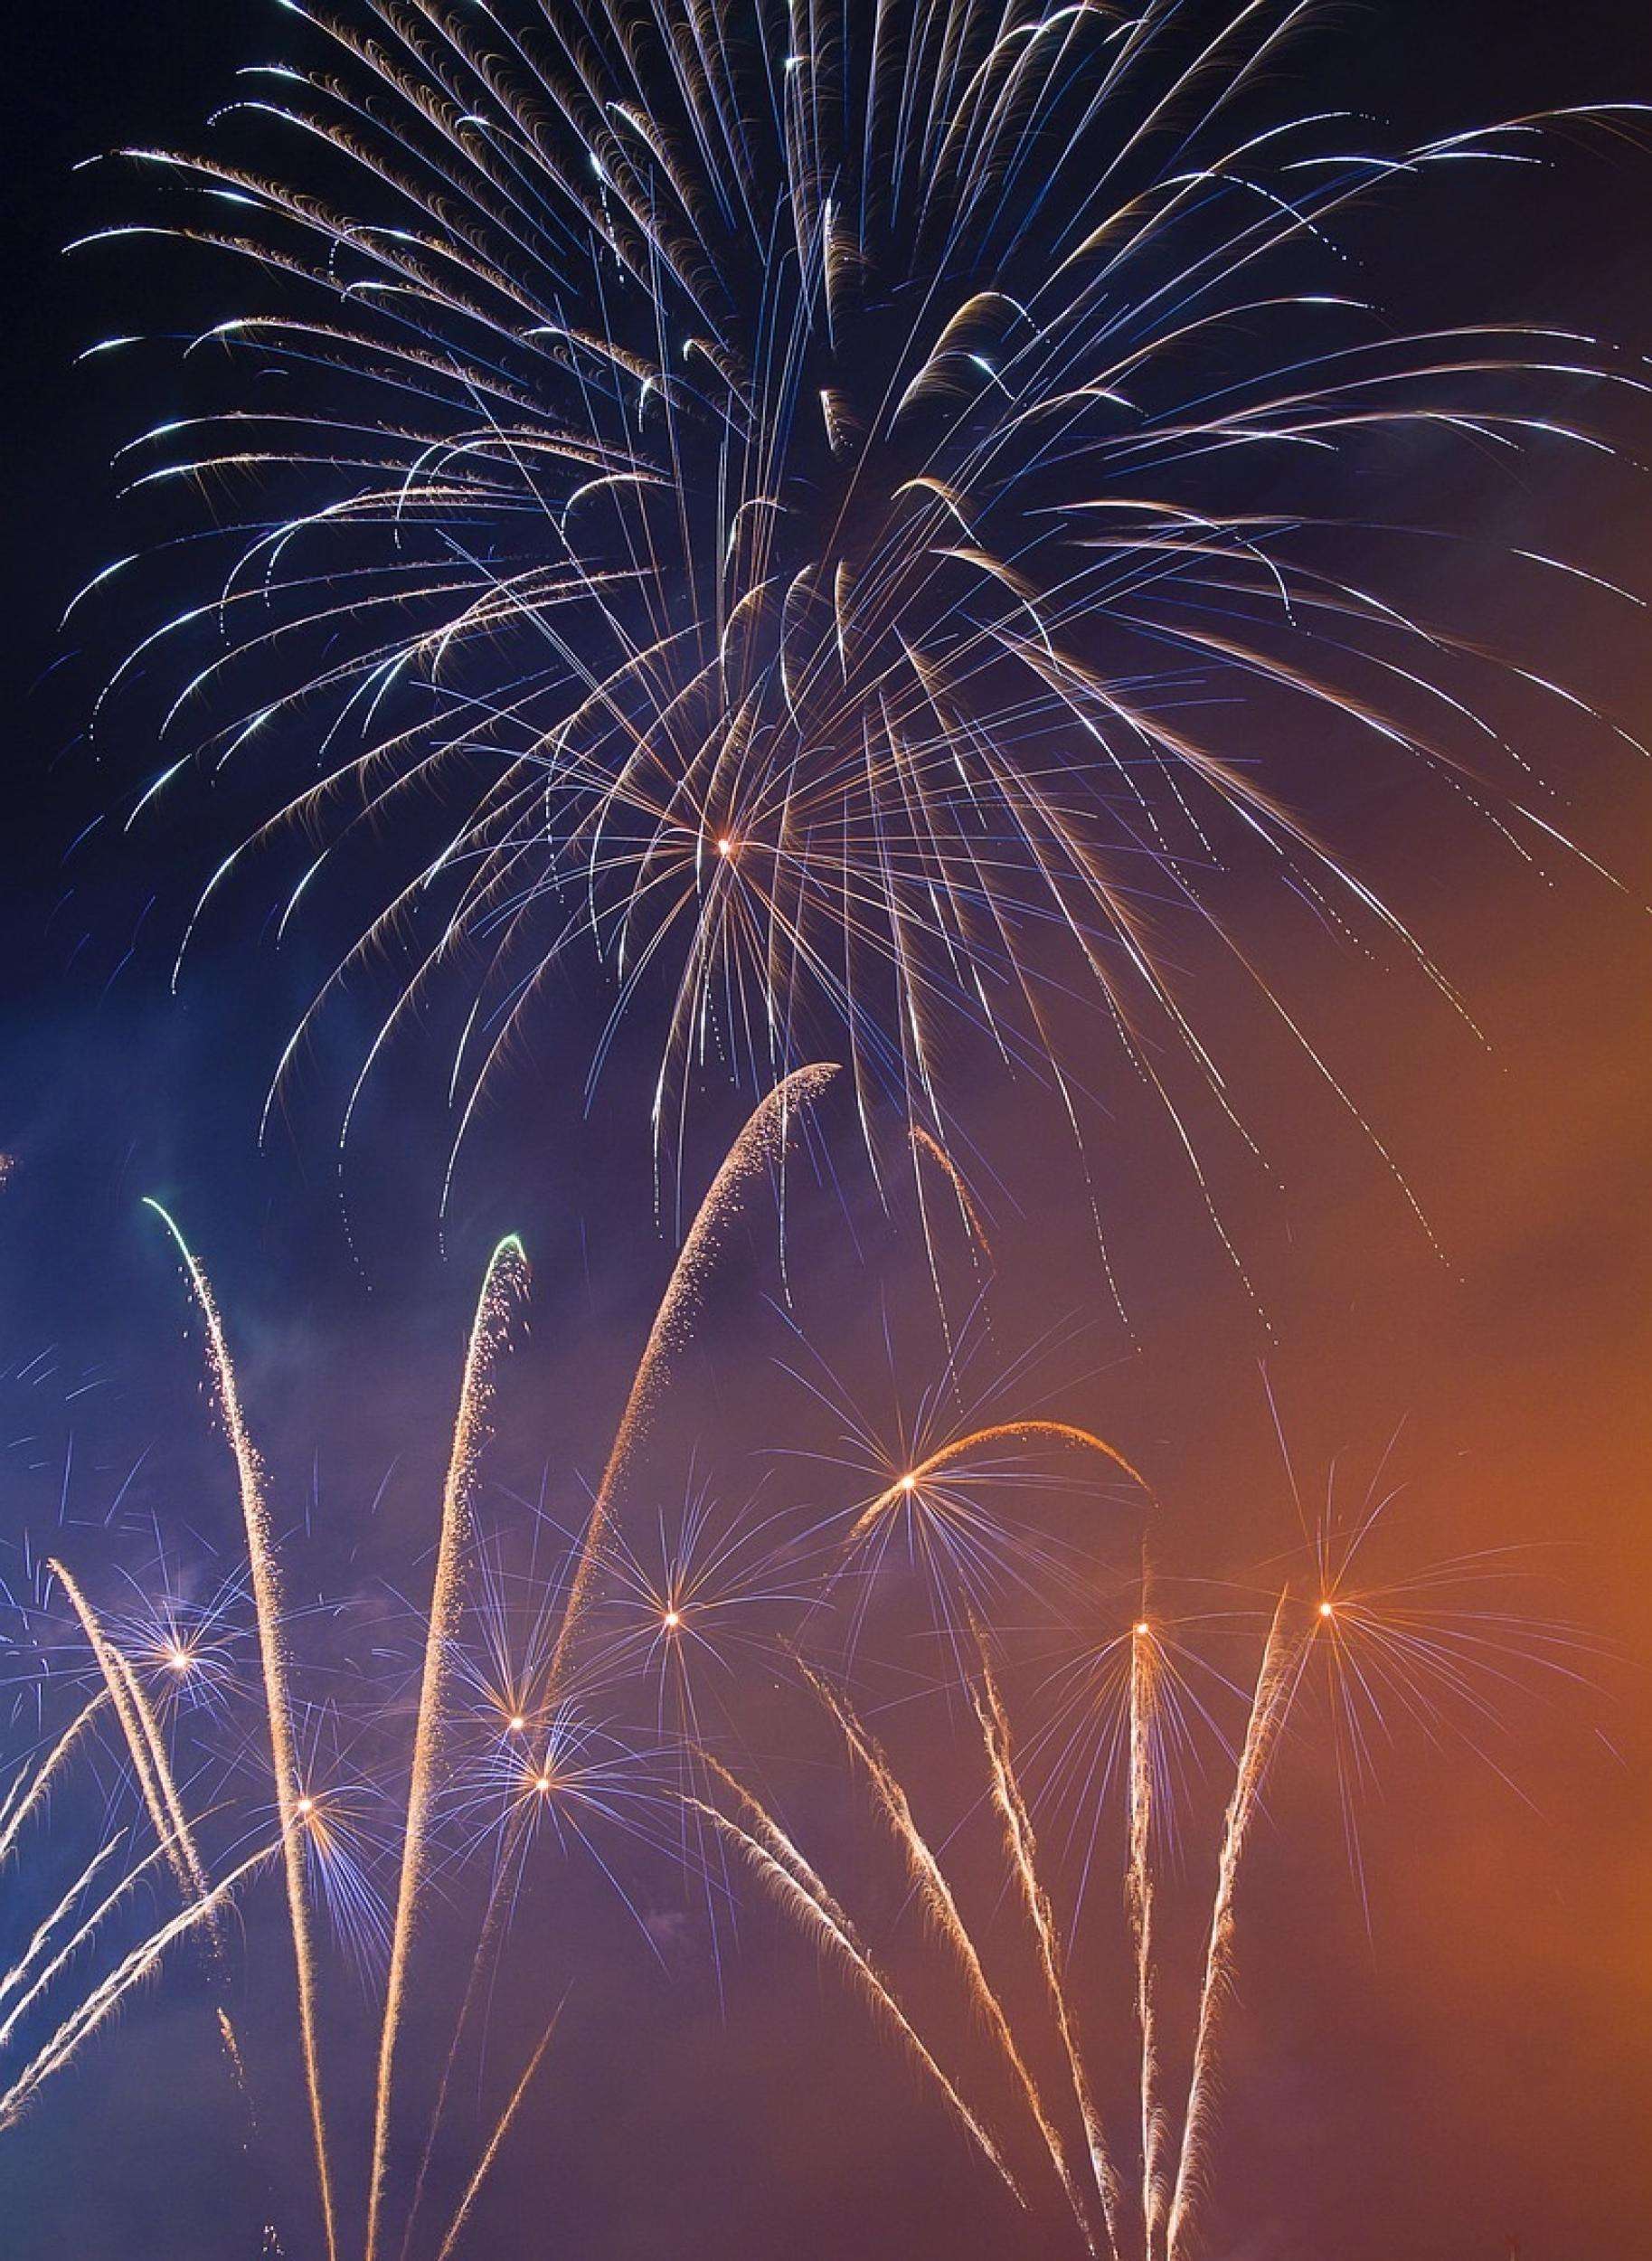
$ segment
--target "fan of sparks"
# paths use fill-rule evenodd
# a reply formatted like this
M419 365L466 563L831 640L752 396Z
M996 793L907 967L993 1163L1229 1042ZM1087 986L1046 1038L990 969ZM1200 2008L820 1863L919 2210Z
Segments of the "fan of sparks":
M1583 336L1479 322L1408 335L1361 297L1336 230L1380 189L1416 224L1429 180L1536 161L1540 120L1373 155L1348 114L1279 107L1294 44L1317 12L1294 0L1217 10L996 0L420 5L298 9L308 62L256 67L216 124L222 155L128 151L164 183L154 214L98 235L184 238L235 290L190 354L228 368L231 400L151 431L126 452L133 486L200 489L215 522L182 538L231 551L220 579L137 643L115 677L165 685L164 764L137 796L134 822L206 775L254 813L208 882L187 933L254 867L272 873L281 930L334 889L354 940L284 1048L273 1099L323 1012L371 966L391 984L361 1074L453 983L455 1137L576 944L612 977L592 1077L632 1006L649 1030L655 1139L673 1149L697 1076L711 1068L759 1088L826 1050L850 1061L867 1135L882 1099L944 1140L958 1079L990 1061L1053 1082L1074 1126L1090 1087L1075 1063L1074 1007L1098 1011L1201 1177L1199 1116L1239 1104L1168 960L1178 929L1240 952L1215 879L1247 862L1294 891L1324 922L1439 979L1421 942L1291 805L1274 758L1291 743L1333 765L1415 761L1478 808L1533 864L1569 851L1558 809L1481 708L1496 669L1477 642L1406 610L1406 560L1440 554L1417 495L1383 470L1409 449L1574 459L1610 444L1566 409L1646 390L1634 364ZM1573 725L1610 727L1569 690L1512 665L1504 678ZM1258 973L1262 996L1328 1082L1310 1031ZM1572 564L1521 551L1518 571L1579 577Z

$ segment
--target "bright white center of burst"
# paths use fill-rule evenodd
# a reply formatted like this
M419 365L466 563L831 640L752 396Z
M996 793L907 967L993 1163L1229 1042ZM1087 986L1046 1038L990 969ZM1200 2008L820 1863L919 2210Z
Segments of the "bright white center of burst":
M1330 1619L1334 1613L1334 1605L1329 1600L1320 1602L1318 1608L1318 1614L1323 1619Z
M190 1661L188 1655L181 1650L175 1648L167 1652L165 1662L174 1672L182 1673L188 1670Z
M297 1810L301 1816L308 1817L314 1810L314 1800L306 1794L297 1800Z
M1150 1630L1147 1621L1138 1621L1134 1627L1134 1632L1138 1637L1146 1637Z
M514 1733L519 1733L523 1731L525 1726L525 1718L520 1715L513 1715L508 1721L509 1729Z
M681 1616L679 1611L675 1608L669 1608L663 1613L662 1622L666 1629L675 1631L681 1625Z
M551 1787L551 1782L549 1776L542 1775L536 1778L534 1784L535 1790L542 1794L548 1793Z
M911 1494L915 1489L917 1481L915 1475L909 1473L902 1475L900 1481L900 1489L902 1492Z
M733 851L734 843L729 836L722 836L716 840L716 847L719 856L724 859L730 858Z

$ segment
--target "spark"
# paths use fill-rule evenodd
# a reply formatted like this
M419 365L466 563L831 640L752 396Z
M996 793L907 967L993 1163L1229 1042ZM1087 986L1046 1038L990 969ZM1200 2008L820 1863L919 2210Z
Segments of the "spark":
M486 1268L469 1339L442 1508L418 1709L392 1947L382 2020L365 2244L366 2261L375 2261L388 2161L395 2060L416 1916L425 1882L426 1843L446 1734L449 1655L457 1629L463 1565L470 1531L470 1501L492 1395L493 1370L514 1301L526 1289L525 1254L516 1235L507 1235L496 1248Z
M673 1360L685 1341L725 1235L738 1213L747 1187L761 1172L782 1163L793 1129L838 1071L834 1064L817 1064L796 1070L779 1083L750 1115L717 1170L676 1258L631 1384L592 1507L571 1579L548 1678L553 1695L560 1688L570 1651L590 1604L591 1585L599 1565L614 1500L652 1419Z
M1214 2060L1222 2012L1231 1986L1236 1933L1235 1899L1243 1855L1259 1807L1267 1773L1300 1677L1304 1650L1287 1632L1288 1587L1280 1594L1265 1644L1235 1783L1224 1824L1217 1885L1199 2002L1192 2074L1166 2223L1167 2261L1176 2261L1186 2249L1194 2211L1204 2186L1207 2148L1214 2110Z
M145 1204L161 1219L184 1263L207 1335L209 1367L237 1473L255 1607L265 1700L264 1708L280 1829L280 1843L298 1998L300 2042L327 2261L337 2261L336 2228L321 2078L316 2010L317 1973L299 1821L292 1702L283 1624L284 1604L281 1575L266 1494L262 1463L243 1416L228 1339L207 1275L187 1244L177 1224L160 1203L146 1196Z

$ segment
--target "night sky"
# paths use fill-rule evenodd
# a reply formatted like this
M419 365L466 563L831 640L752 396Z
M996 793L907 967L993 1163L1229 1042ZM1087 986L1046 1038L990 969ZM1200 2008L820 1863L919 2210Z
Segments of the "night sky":
M1308 1510L1397 1488L1379 1543L1385 1572L1505 1548L1517 1575L1512 1608L1588 1629L1577 1678L1518 1665L1475 1726L1480 1756L1402 1717L1359 1802L1352 1861L1332 1767L1309 1739L1280 1766L1248 1881L1207 2249L1226 2261L1630 2256L1645 2249L1652 2106L1652 793L1644 758L1552 708L1531 725L1575 836L1625 881L1621 891L1575 865L1547 885L1442 794L1317 772L1296 751L1317 823L1356 846L1468 1002L1483 1043L1418 974L1276 913L1259 885L1246 930L1270 969L1301 972L1316 1027L1421 1200L1437 1253L1372 1145L1219 970L1186 966L1241 1059L1270 1169L1228 1169L1222 1216L1255 1283L1261 1316L1127 1078L1095 1149L1128 1329L1117 1317L1084 1219L1084 1189L1057 1107L1024 1082L984 1078L970 1100L974 1182L991 1220L998 1267L975 1376L992 1416L1035 1405L1116 1443L1149 1478L1154 1556L1191 1608L1244 1611L1251 1626ZM171 827L124 840L107 814L156 765L116 724L89 754L84 719L123 637L121 609L57 619L90 573L139 543L112 454L183 383L165 356L72 364L168 275L161 259L63 258L60 246L131 208L115 167L72 168L129 138L190 142L244 62L275 53L280 12L222 0L57 1L10 26L6 150L10 787L0 847L0 1574L20 1603L43 1551L80 1564L102 1594L176 1576L198 1594L238 1570L238 1508L184 1288L142 1196L178 1216L212 1271L268 1464L297 1616L294 1646L333 1765L366 1791L369 1834L387 1832L466 1326L488 1249L519 1231L534 1266L527 1320L504 1367L478 1518L515 1545L543 1503L576 1523L672 1260L675 1225L656 1219L645 1045L623 1045L587 1100L600 978L571 962L517 1052L438 1230L444 1137L439 1045L404 1047L372 1090L342 1175L335 1147L372 1000L349 1000L259 1146L259 1109L278 1050L337 941L323 917L278 954L267 888L238 894L205 930L177 995L167 980L187 907L230 837L194 803ZM615 1880L577 1850L537 1866L435 2175L454 2205L498 2098L566 1991L555 2044L480 2205L470 2251L591 2260L985 2260L1070 2249L1023 2220L815 1949L742 1884L735 1933L656 1849L605 1842ZM200 1960L131 2004L0 2147L0 2247L12 2261L318 2252L293 2056L278 1892L262 1881L244 1900L234 1985L265 2121L258 2156L214 2041ZM840 1094L787 1176L788 1250L756 1204L710 1289L650 1445L636 1533L699 1484L805 1521L842 1508L866 1481L833 1466L839 1427L797 1376L825 1369L883 1425L933 1381L945 1349L911 1197L880 1212ZM1562 150L1551 174L1475 185L1440 233L1393 255L1383 290L1421 323L1470 302L1651 346L1652 153ZM1599 0L1566 8L1394 0L1354 11L1324 67L1324 104L1381 111L1407 136L1600 96L1652 97L1644 12ZM731 1749L819 1852L920 1999L935 1981L921 1928L826 1733L762 1668L725 1699ZM1442 499L1506 538L1644 587L1651 414L1618 411L1632 444L1613 462L1461 479ZM930 1692L936 1646L900 1622L859 1685L941 1836L967 1815L957 1849L990 1935L1014 1942L983 1839L967 1709ZM1475 629L1652 736L1646 616L1493 571L1467 592ZM334 1956L323 2020L353 2225L368 2139L373 1959ZM1087 1991L1103 2089L1128 2094L1128 1995L1118 1991L1118 1860L1109 1837L1086 1883L1073 1979ZM1178 1832L1168 1934L1188 1950L1225 1792L1220 1765L1194 1775ZM758 1094L708 1078L682 1166L691 1204ZM1127 1618L1140 1534L1128 1486L1106 1490L1098 1551ZM111 1757L57 1807L67 1831L133 1817ZM35 1699L26 1644L0 1651L6 1751L28 1747ZM445 1978L465 1936L467 1874L444 1870L428 1954ZM442 2045L438 1978L420 1993L409 2054L422 2078ZM194 1785L257 1804L256 1764L243 1747ZM1064 1905L1083 1869L1062 1810L1043 1825ZM172 269L166 326L209 319L206 285ZM1062 1641L1015 1623L1032 1686ZM934 2013L964 2062L984 2046L939 1994ZM44 1622L54 1670L76 1669L59 1604ZM1241 1674L1244 1632L1225 1632L1224 1668Z

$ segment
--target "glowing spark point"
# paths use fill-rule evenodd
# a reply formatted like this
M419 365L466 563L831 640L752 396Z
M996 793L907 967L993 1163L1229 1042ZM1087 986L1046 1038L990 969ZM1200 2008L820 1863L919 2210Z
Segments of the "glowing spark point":
M732 856L735 844L730 837L722 836L716 840L716 849L719 856L726 860Z
M1147 1621L1142 1620L1137 1622L1133 1629L1135 1635L1139 1638L1146 1637L1150 1629Z
M185 1651L179 1648L175 1647L167 1651L165 1658L166 1666L175 1672L181 1674L190 1670L191 1659Z
M662 1621L663 1626L669 1631L675 1631L681 1625L681 1613L676 1608L668 1608L663 1614Z
M296 1802L296 1811L300 1816L308 1818L314 1812L315 1802L309 1795L303 1795Z
M552 1786L550 1776L543 1774L535 1778L533 1788L541 1794L548 1793Z
M1321 1619L1330 1619L1334 1613L1334 1604L1328 1600L1324 1600L1318 1605L1318 1613Z
M901 1477L899 1488L902 1492L910 1494L916 1489L917 1479L914 1474L909 1472Z
M510 1717L507 1724L510 1731L514 1733L520 1733L524 1731L526 1723L524 1716L517 1714Z

